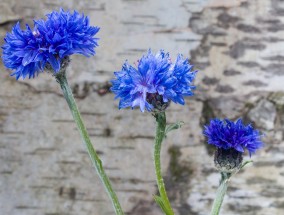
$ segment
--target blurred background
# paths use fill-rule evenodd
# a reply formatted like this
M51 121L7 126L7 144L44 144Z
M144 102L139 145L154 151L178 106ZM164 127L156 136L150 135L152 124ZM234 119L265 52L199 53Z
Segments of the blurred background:
M235 119L242 116L246 122L251 122L265 134L265 147L252 157L253 165L249 166L232 178L222 213L228 215L284 215L284 209L284 71L284 0L166 0L162 1L140 0L118 0L114 1L98 0L41 0L0 0L0 31L1 45L6 34L19 19L23 28L26 23L32 24L34 19L39 19L49 12L63 8L83 12L90 17L90 24L102 27L99 33L100 41L96 56L89 58L74 55L68 71L68 77L92 140L100 155L124 209L130 215L161 215L160 210L153 201L153 195L157 193L152 157L155 120L149 113L142 113L138 110L118 110L114 95L109 92L109 82L113 77L113 72L120 70L123 62L128 59L132 64L150 48L155 52L161 49L169 51L174 61L178 52L191 59L191 63L199 70L196 80L197 89L194 97L188 98L185 106L172 104L167 111L169 123L182 120L187 123L180 129L169 134L163 145L162 154L163 171L169 196L177 215L208 215L218 185L219 175L213 165L212 149L207 146L202 135L203 125L215 117ZM6 215L107 215L114 214L112 207L99 179L92 167L66 103L56 82L50 74L44 73L34 80L15 81L0 61L0 214ZM244 159L249 160L250 156L246 154Z

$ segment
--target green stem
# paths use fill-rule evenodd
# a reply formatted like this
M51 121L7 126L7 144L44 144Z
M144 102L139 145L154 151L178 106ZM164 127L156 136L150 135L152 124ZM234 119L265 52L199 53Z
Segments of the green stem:
M100 177L101 181L102 181L107 192L112 201L113 206L117 215L124 215L118 199L111 185L110 181L105 172L103 168L102 163L91 142L88 133L84 124L77 106L71 89L69 85L68 84L66 76L65 71L61 71L55 76L57 81L60 85L63 92L63 94L67 102L73 116L73 118L76 123L82 139L87 149L89 155L93 164L95 167L97 172Z
M229 177L230 179L230 174L222 173L221 174L221 179L220 184L217 191L216 197L213 204L211 212L211 215L219 215L220 211L223 201L225 195L228 187Z
M156 120L156 134L155 138L154 155L154 162L155 166L156 178L160 195L162 199L163 205L165 206L166 212L164 209L165 214L168 215L174 215L174 213L167 195L161 171L161 163L160 159L161 145L163 140L165 136L166 124L166 116L165 112L160 112L155 114Z

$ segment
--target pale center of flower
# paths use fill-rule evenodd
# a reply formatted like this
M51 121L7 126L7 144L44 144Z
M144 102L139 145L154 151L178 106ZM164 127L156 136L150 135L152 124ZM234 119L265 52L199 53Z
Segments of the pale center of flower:
M40 35L40 34L38 30L34 30L32 33L35 37L39 37Z

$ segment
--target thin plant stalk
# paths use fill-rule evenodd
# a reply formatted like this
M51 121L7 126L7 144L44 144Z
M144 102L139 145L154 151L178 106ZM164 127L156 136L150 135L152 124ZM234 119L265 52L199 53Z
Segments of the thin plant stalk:
M158 203L163 211L166 215L174 215L174 213L167 195L164 182L161 171L161 166L160 155L162 142L165 136L166 132L166 116L165 112L160 112L155 114L156 120L156 134L155 138L154 155L154 161L156 177L159 192L160 196L155 198L156 202Z
M230 174L226 173L221 173L221 179L220 184L217 191L215 200L214 200L212 208L210 215L219 215L222 205L224 198L225 195L227 190L230 176Z
M111 200L116 213L116 215L124 215L123 211L120 204L116 194L113 189L109 179L105 172L100 159L90 140L90 138L83 122L79 111L77 106L71 89L68 83L66 76L65 71L62 71L55 75L55 77L57 81L60 85L71 112L73 116L73 118L77 125L80 134L84 144L86 146L88 153L95 168Z

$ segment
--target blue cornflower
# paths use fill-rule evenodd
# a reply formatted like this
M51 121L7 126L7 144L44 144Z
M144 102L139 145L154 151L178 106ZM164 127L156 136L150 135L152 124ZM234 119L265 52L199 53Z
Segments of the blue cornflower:
M235 122L226 119L223 121L219 119L212 119L209 125L205 126L204 134L208 139L208 144L214 145L218 148L229 149L234 149L239 152L243 154L245 147L249 151L250 155L263 146L263 145L259 131L254 129L251 124L245 126L240 118Z
M27 76L30 78L34 78L39 72L43 70L46 63L48 59L47 60L46 54L44 50L46 45L44 39L39 35L37 31L33 31L27 24L25 30L21 30L20 26L18 22L13 28L11 33L7 33L4 44L2 47L3 51L3 55L2 57L4 65L8 68L15 71L11 75L16 77L18 80L21 76L23 79Z
M55 11L47 15L47 20L35 20L33 30L27 25L26 30L21 30L18 22L11 32L7 34L5 38L5 42L3 46L3 62L6 67L15 71L11 75L16 77L16 79L28 77L33 78L40 72L42 72L47 64L49 64L55 73L59 72L63 60L67 57L73 54L81 54L88 57L95 54L95 47L99 46L97 45L98 38L94 37L99 30L98 27L89 26L89 20L87 16L81 15L75 10L73 14L68 11L67 12L62 9L59 12Z
M73 54L80 54L84 55L88 57L95 54L95 47L99 46L97 45L98 38L94 37L99 30L99 27L94 27L89 25L89 19L87 16L81 15L76 11L72 14L68 11L65 11L61 8L59 12L55 11L47 15L47 20L39 20L35 21L35 25L38 31L44 38L48 44L48 51L50 55L50 60L49 62L57 73L60 69L60 62L65 56L69 56Z
M160 104L164 104L172 101L183 105L184 101L183 96L188 96L193 95L192 90L195 88L192 85L196 72L197 71L192 71L192 65L189 64L188 59L183 59L182 55L178 55L176 62L172 63L169 56L169 53L166 53L162 50L155 55L149 50L147 54L142 57L138 62L137 69L129 65L127 61L124 64L121 71L114 73L117 79L113 80L111 90L116 94L116 98L120 98L119 109L129 107L133 108L139 106L141 111L144 112L145 108L149 111L156 107L157 102Z

